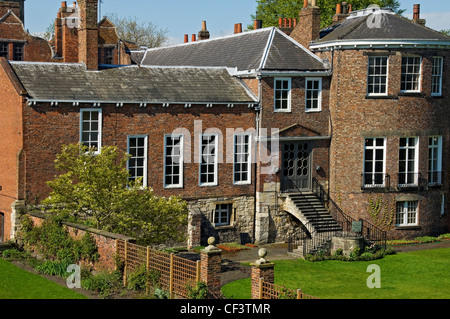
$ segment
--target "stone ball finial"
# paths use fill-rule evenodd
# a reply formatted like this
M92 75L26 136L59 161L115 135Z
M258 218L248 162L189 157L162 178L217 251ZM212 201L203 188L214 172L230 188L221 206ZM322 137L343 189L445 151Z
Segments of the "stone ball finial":
M208 241L208 245L215 245L215 241L216 241L214 237L209 237L207 243Z
M266 259L264 258L266 257L268 253L267 249L263 248L261 248L258 252L260 259L256 261L257 266L258 265L262 265L268 263Z
M268 253L266 248L261 248L258 253L259 257L264 258L266 257Z

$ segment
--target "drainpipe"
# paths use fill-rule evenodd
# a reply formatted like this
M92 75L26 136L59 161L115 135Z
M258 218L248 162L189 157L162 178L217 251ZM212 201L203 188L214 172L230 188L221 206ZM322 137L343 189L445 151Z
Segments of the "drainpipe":
M256 233L256 222L257 200L257 193L258 171L257 173L259 153L258 155L260 136L260 120L261 120L260 116L262 108L262 96L261 98L262 91L262 81L261 76L258 76L258 90L259 106L256 110L256 120L255 118L256 126L256 131L257 135L255 140L256 140L255 154L254 173L255 174L254 181L254 205L253 228L253 232L252 236L253 240L253 244L255 243Z

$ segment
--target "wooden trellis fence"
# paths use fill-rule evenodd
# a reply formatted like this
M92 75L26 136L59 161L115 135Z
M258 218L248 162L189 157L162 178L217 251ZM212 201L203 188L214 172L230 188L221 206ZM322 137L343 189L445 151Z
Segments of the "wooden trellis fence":
M117 254L125 264L124 275L124 284L126 285L127 276L145 264L147 270L155 270L160 273L159 281L161 288L169 292L171 298L178 297L187 298L187 285L194 285L200 281L201 272L200 261L192 261L172 254L159 251L143 246L124 241L117 240Z
M268 282L264 281L264 279L260 277L259 286L259 299L318 299L320 298L303 293L301 289L294 290L290 289Z

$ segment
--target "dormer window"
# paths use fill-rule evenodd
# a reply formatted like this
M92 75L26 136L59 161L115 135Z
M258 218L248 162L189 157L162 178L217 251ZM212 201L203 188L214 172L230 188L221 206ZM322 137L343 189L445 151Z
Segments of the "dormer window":
M420 92L421 88L420 82L421 76L421 71L422 57L403 57L402 60L401 88L401 92Z

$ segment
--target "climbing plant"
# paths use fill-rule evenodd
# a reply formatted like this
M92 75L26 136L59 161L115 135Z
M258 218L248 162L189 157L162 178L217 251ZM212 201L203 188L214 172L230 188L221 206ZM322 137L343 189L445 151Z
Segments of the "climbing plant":
M372 199L372 194L369 194L369 211L373 224L383 230L387 231L393 228L396 209L396 204L395 200L384 202L382 196L378 195L376 199Z

